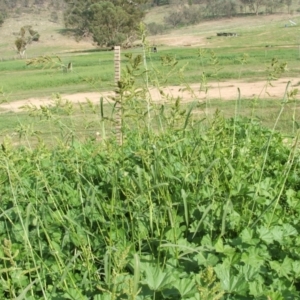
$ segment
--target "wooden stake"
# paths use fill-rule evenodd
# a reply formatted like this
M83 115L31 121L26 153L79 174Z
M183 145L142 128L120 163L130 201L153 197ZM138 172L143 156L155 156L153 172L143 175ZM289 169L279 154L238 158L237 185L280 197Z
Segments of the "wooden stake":
M123 138L122 133L122 107L121 98L117 99L117 95L116 93L116 98L118 101L115 106L116 112L116 126L115 126L117 142L121 145L122 145ZM121 78L121 59L120 46L115 46L114 49L114 56L115 76L115 84L117 87L117 85Z

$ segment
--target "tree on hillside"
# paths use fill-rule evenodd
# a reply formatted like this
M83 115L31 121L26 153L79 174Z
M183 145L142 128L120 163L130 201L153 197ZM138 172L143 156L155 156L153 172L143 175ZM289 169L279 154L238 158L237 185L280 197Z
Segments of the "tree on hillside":
M5 18L4 14L0 13L0 27L4 22Z
M130 23L135 21L131 19L129 14L119 6L115 6L110 2L105 1L103 2L91 5L88 12L90 23L90 30L93 35L95 41L100 45L104 45L111 46L122 43L126 38L126 34L130 33L131 29L134 25Z
M16 49L22 59L24 57L27 47L27 45L31 44L32 41L38 41L40 37L40 34L36 31L32 29L32 26L25 26L20 29L19 35L15 41L15 45Z
M284 6L284 1L282 0L270 0L268 1L267 1L265 5L266 5L266 11L271 14L276 12L276 11Z
M2 1L7 8L11 9L16 7L17 5L18 0L17 2L17 0L13 0L7 1L9 0L4 0Z
M174 27L186 25L196 24L200 22L202 17L201 12L201 8L199 7L187 6L182 6L175 9L174 9L167 14L164 18L164 22L169 26Z
M293 1L291 0L284 0L285 5L288 7L288 12L290 15L291 11L291 7L293 3Z
M64 12L65 27L74 29L77 37L83 37L91 35L96 42L101 46L111 46L122 43L127 40L135 34L138 28L138 25L144 16L144 12L142 11L141 4L146 3L148 0L69 0L65 0L67 4L67 8Z
M150 2L154 5L160 6L163 5L168 5L169 4L169 0L153 0Z
M259 10L260 8L264 6L269 2L271 1L265 0L241 0L241 2L245 5L249 6L251 10L253 10L254 11L257 16L259 12Z
M226 16L230 17L235 14L236 14L237 8L237 4L235 0L207 0L206 2L206 6L205 11L207 16L212 17Z

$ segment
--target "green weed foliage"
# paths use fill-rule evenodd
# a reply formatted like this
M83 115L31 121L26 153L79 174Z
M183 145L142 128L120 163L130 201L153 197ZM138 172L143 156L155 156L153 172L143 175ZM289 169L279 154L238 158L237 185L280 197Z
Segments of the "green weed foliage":
M113 106L111 113L104 109L103 100L95 111L98 115L102 141L89 137L79 140L72 122L66 124L64 117L75 112L71 103L58 101L55 107L26 107L34 119L53 120L61 134L52 146L48 146L38 132L27 130L20 131L20 141L26 141L23 146L15 146L9 138L4 140L0 153L0 242L0 299L93 299L97 300L130 299L142 300L153 299L219 300L224 299L298 299L300 290L300 228L298 131L291 145L286 144L276 127L283 110L292 95L285 96L272 130L266 128L254 117L247 118L237 115L227 119L218 111L211 117L199 112L199 103L182 104L182 99L164 95L169 104L153 103L147 91L147 83L153 80L154 74L142 68L143 57L129 55L127 67L116 89L116 96L112 101L121 103L122 143L118 143L114 136L114 116L117 105ZM165 67L162 77L166 77L178 65L172 57L164 57L161 62ZM273 75L279 76L285 65L273 60ZM218 71L217 56L211 55L214 71ZM33 146L32 136L39 137ZM207 80L203 77L203 86Z

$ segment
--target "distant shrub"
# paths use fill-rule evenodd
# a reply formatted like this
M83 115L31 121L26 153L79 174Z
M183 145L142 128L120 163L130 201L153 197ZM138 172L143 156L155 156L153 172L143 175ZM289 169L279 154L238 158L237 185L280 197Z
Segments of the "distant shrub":
M21 8L17 8L15 11L16 15L21 15L22 13L22 12Z
M50 17L50 21L54 22L54 23L58 22L59 16L58 18L58 13L56 11L52 11Z
M1 12L0 15L0 26L4 23L5 17Z
M200 7L192 6L187 6L189 7L184 7L180 10L170 12L164 19L165 23L173 27L175 27L185 25L191 25L196 24L200 22L202 18L201 10Z
M158 5L156 6L169 5L170 3L170 1L168 0L155 0L157 1L153 1L152 6Z
M40 35L38 32L32 29L29 29L29 32L32 38L32 41L39 41Z
M238 8L237 2L232 0L227 0L223 1L211 1L207 2L204 12L206 17L214 18L223 17L231 17L237 14Z
M200 22L202 17L201 12L201 11L200 7L196 8L194 6L184 7L182 14L183 12L184 21L186 25L190 25L199 23Z
M182 12L175 11L173 11L164 17L164 20L166 24L171 26L172 27L176 27L182 24L183 22L183 17L181 13Z
M165 30L165 26L162 24L161 24L154 22L150 22L152 23L147 24L147 30L150 35L155 35L162 34Z

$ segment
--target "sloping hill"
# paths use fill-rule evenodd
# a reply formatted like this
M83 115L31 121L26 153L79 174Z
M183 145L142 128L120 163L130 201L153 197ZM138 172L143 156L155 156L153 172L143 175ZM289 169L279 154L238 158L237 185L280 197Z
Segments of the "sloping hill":
M18 57L14 44L21 27L29 25L40 34L40 40L29 45L27 49L27 57L32 57L38 55L43 55L57 53L65 51L74 51L94 48L96 47L93 43L91 39L87 39L77 42L72 36L67 34L67 32L64 28L62 13L58 12L58 18L55 22L52 19L52 12L44 8L31 13L27 13L13 14L10 18L6 19L0 30L0 59L9 59Z
M190 46L221 47L229 43L233 46L246 47L257 45L262 46L266 44L287 45L294 45L298 43L298 37L295 33L299 28L286 28L285 24L289 24L289 20L293 19L296 23L300 24L300 13L292 16L286 14L274 14L263 16L254 16L227 18L201 22L201 24L168 30L165 34L152 36L148 37L150 44L170 46ZM61 12L42 6L36 7L34 6L26 12L12 13L0 28L0 60L18 58L18 54L15 48L14 43L22 26L31 25L40 35L40 40L29 45L26 53L28 58L40 55L48 55L71 51L77 51L97 48L91 38L77 41L65 30ZM165 15L170 11L170 7L165 6L163 7L155 7L148 11L145 18L145 23L157 22L161 24ZM216 33L220 31L237 32L240 37L237 39L216 38ZM56 18L53 18L53 13Z

